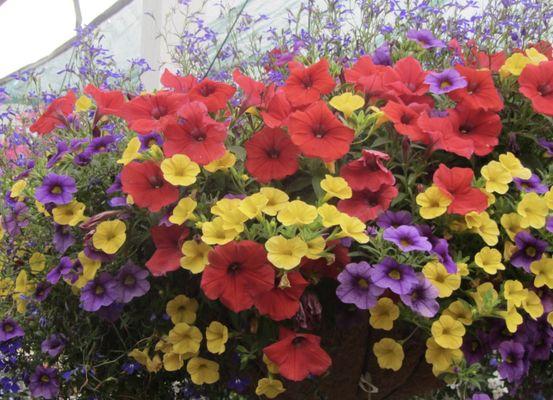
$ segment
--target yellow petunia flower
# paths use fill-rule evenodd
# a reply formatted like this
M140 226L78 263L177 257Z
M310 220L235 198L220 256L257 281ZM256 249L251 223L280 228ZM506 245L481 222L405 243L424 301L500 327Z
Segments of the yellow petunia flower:
M553 289L553 258L544 256L539 260L535 261L530 264L530 269L532 273L536 275L534 281L534 286L539 288L545 285L546 286L551 289Z
M219 216L222 220L222 228L226 230L234 230L239 233L244 230L244 223L249 219L239 208L242 200L238 199L229 199L223 198L215 203L215 204L211 209L212 214Z
M162 365L161 358L157 354L152 358L150 358L147 349L141 350L137 349L133 349L128 355L140 364L146 367L147 371L153 373L157 372L161 369Z
M370 315L369 323L373 328L377 329L381 329L389 331L393 328L394 321L399 317L399 309L391 299L386 297L381 297L377 302L375 306L369 309Z
M478 313L484 315L490 315L493 309L498 302L499 295L491 282L485 282L477 287L475 292L469 294L475 301Z
M263 378L259 380L256 388L255 392L257 396L264 396L270 399L274 399L275 398L282 393L285 392L285 388L280 380L269 377L270 378Z
M528 289L525 289L520 281L516 280L508 280L504 282L503 294L504 298L508 301L509 306L519 307L521 307L523 302L528 295Z
M440 346L433 337L427 338L426 345L427 349L425 353L425 358L427 362L433 365L433 370L437 376L437 372L442 372L447 370L451 366L460 362L463 358L463 352L459 349L451 349Z
M480 235L481 237L487 245L492 246L496 245L498 243L499 229L496 222L490 218L489 214L486 212L479 213L475 212L470 212L465 215L465 221L468 227L474 232Z
M173 324L177 324L182 322L186 322L188 324L193 324L196 319L196 314L199 305L196 299L190 298L184 295L177 295L176 297L168 302L166 306L166 312L170 317Z
M352 217L346 214L342 214L340 217L339 224L341 231L338 237L347 237L351 238L359 243L366 243L369 241L369 237L366 233L366 225L359 219L355 217Z
M346 118L349 118L354 111L359 109L363 107L365 103L364 99L361 96L347 92L340 95L334 96L329 102L330 105L337 110L343 113Z
M126 226L124 222L119 220L113 220L109 221L104 221L98 224L92 237L92 241L95 248L104 252L107 254L114 254L119 250L126 240Z
M499 156L499 162L510 174L512 178L529 179L532 174L531 170L523 166L520 160L511 152L508 152Z
M317 209L318 214L322 217L322 225L325 227L329 227L339 225L341 216L344 215L333 205L327 204L325 203Z
M308 258L312 260L317 260L321 257L321 253L325 251L326 243L322 236L320 236L307 242L307 253L304 255Z
M228 328L220 322L216 321L212 321L206 329L206 333L207 347L208 351L215 354L223 354L225 351L225 345L229 338L228 333Z
M55 207L52 211L53 218L56 223L60 225L64 225L75 226L80 223L87 219L84 215L85 204L74 200L67 204Z
M404 356L404 352L401 344L394 340L389 338L384 338L377 342L373 346L373 352L377 359L378 364L381 369L390 369L394 371L398 371L401 367L403 362Z
M432 219L442 215L446 212L448 207L452 201L451 197L436 186L432 186L416 196L416 203L420 206L419 213L423 219Z
M121 157L117 162L119 164L126 165L133 161L142 158L139 151L141 147L141 143L138 137L133 137L128 143Z
M184 365L184 355L176 353L170 352L163 354L163 366L166 371L172 372L180 370Z
M17 180L12 186L10 190L10 197L12 198L16 198L20 196L27 185L27 182L24 180Z
M194 274L202 273L208 263L208 255L211 249L211 247L204 243L194 240L190 240L184 242L181 249L183 256L180 260L180 266L185 269L190 271Z
M173 345L172 351L178 354L194 353L199 351L200 346L203 336L201 332L197 327L189 325L185 322L178 323L169 331L167 341Z
M462 262L458 262L457 264L456 262L457 268L457 274L458 274L462 277L468 276L469 274L468 266L466 263Z
M308 245L299 237L288 239L280 235L272 237L264 244L268 252L268 260L276 267L286 270L290 270L298 266L301 260L308 252Z
M540 298L534 291L529 290L525 299L523 299L522 304L523 309L535 320L543 315L544 311L544 308Z
M83 250L78 255L79 262L80 262L83 268L82 272L78 279L73 285L80 289L84 287L88 282L95 278L97 272L101 266L101 261L91 259L87 257Z
M500 69L501 76L508 76L509 74L517 77L521 74L523 70L527 65L532 63L532 60L528 57L521 53L513 53L510 57L506 59L504 64Z
M266 365L267 369L270 374L277 374L279 373L279 369L277 365L274 363L263 353L262 362Z
M458 349L461 347L466 330L463 324L448 315L443 315L431 325L431 332L434 339L439 346L450 349Z
M502 256L500 252L496 249L488 247L484 247L475 255L474 260L475 264L481 268L487 273L491 275L495 275L498 270L505 270L505 266L502 262Z
M88 111L93 105L93 103L91 99L85 95L82 95L76 100L75 105L75 111L77 112L81 112Z
M536 229L540 229L545 226L546 218L548 214L548 208L546 200L535 192L525 193L524 196L517 206L517 213L522 217L521 226L524 228L532 227Z
M430 261L423 267L422 271L424 275L429 281L430 283L438 289L439 297L443 298L448 297L461 286L461 276L457 274L453 274L449 273L443 264L438 261Z
M218 381L220 377L219 372L219 366L216 362L199 357L194 357L188 361L186 369L190 376L193 383L197 385L208 384L212 384Z
M326 201L334 197L341 199L349 199L352 195L352 191L347 182L344 178L340 177L336 177L327 174L323 180L320 183L321 188L326 192L324 199Z
M443 311L442 315L447 315L467 326L472 324L473 320L472 312L469 306L466 302L460 300L456 300L449 305L447 309Z
M521 227L522 218L519 214L515 213L510 213L506 214L503 214L500 219L500 222L502 226L511 240L515 240L514 239L517 233L523 230L522 225Z
M285 207L288 202L289 198L288 194L281 190L275 188L269 187L264 187L260 189L260 193L268 199L268 201L263 210L264 213L271 216L275 216L281 209Z
M317 215L317 208L300 200L295 200L288 203L278 212L277 217L278 221L286 226L297 225L306 225L312 223L316 219Z
M551 187L547 193L545 193L544 197L543 197L546 202L547 207L552 210L553 210L553 187Z
M6 296L10 295L14 287L14 283L11 279L7 278L3 278L1 279L0 280L0 296Z
M169 218L170 222L177 225L182 225L186 221L193 218L194 214L193 213L197 206L197 202L190 197L186 197L179 200L179 201L173 210L172 214Z
M229 168L233 167L236 161L236 156L232 153L230 151L226 151L224 155L220 159L215 160L204 166L207 171L213 173L220 170L224 171L229 169Z
M240 233L234 229L224 229L224 220L220 217L215 217L211 222L207 222L203 223L201 227L202 231L202 239L206 244L213 245L217 244L222 245L230 242Z
M46 266L46 258L43 254L38 252L34 252L30 258L29 261L29 265L32 273L36 273L40 272L44 270Z
M481 174L485 180L485 190L491 193L496 192L500 194L504 194L508 191L509 185L512 182L513 178L510 171L503 166L504 165L497 161L491 161L486 165L481 168Z
M263 210L266 206L269 200L261 193L254 193L241 201L239 206L239 210L250 219L255 218L261 216Z
M499 311L498 315L499 314L505 321L506 326L509 332L514 333L518 330L518 326L524 322L522 317L515 307L511 307L506 311Z
M163 160L160 166L163 173L164 178L170 183L177 186L189 186L196 182L196 178L200 171L199 165L193 161L187 156L183 154L176 154L169 158Z

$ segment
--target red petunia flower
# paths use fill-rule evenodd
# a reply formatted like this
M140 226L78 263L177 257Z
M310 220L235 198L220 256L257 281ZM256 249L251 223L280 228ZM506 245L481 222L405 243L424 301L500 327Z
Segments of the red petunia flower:
M165 126L174 116L177 110L187 102L187 95L168 91L161 91L154 94L145 94L134 98L125 104L120 108L119 115L129 123L129 128L141 134L147 134L153 132L161 132Z
M439 150L444 150L469 159L474 152L474 144L471 139L462 135L459 130L454 130L451 119L447 117L431 117L426 111L417 119L417 124L423 133L428 139L424 142L431 147L432 151Z
M255 177L255 179L262 183L267 183L272 180L279 180L294 174L298 168L298 158L300 151L296 145L292 142L288 134L279 128L274 129L265 127L260 131L256 133L245 143L246 155L245 166L249 173Z
M345 69L344 74L346 82L355 84L355 89L364 93L366 98L372 103L379 99L385 99L389 100L397 98L396 94L388 89L384 85L384 73L392 70L390 67L374 64L369 56L363 56L358 59L351 69Z
M194 76L190 75L184 76L179 76L174 74L166 68L161 77L160 82L164 87L172 89L176 92L181 93L187 93L197 84L197 80Z
M430 107L426 104L412 103L405 105L399 102L390 101L381 109L393 124L396 131L400 134L408 137L412 141L418 141L426 144L430 144L428 135L424 134L417 122L418 119L421 114L429 111Z
M340 169L340 176L344 178L353 191L357 191L368 190L374 192L378 191L383 186L395 185L395 178L391 172L384 166L383 161L388 161L390 158L388 154L377 151L364 149L360 158L349 162Z
M283 91L277 91L268 102L267 106L265 111L261 111L260 114L263 119L264 123L271 128L278 128L287 125L290 116L292 112L292 107L285 94Z
M201 165L206 165L212 161L220 158L224 155L226 150L224 144L225 139L227 135L227 129L225 125L212 119L209 115L206 107L203 103L194 101L181 108L178 113L179 119L174 122L168 123L163 132L165 139L163 147L166 156L170 157L175 154L185 154L193 161Z
M452 202L448 208L448 213L464 215L472 211L481 212L487 208L488 203L487 196L479 189L471 186L474 175L472 169L455 167L450 169L445 164L440 164L439 168L434 172L433 179L434 184L447 193L451 194Z
M280 340L273 344L264 348L263 351L270 361L276 364L279 370L279 374L288 379L294 381L300 381L311 375L321 375L326 372L332 363L330 356L320 347L320 337L315 335L302 333L297 333L282 327L280 329Z
M549 116L553 116L553 61L546 61L548 62L543 62L538 65L527 65L522 72L518 80L520 86L519 91L531 101L533 109L537 112Z
M345 246L341 244L339 240L335 240L327 242L327 246L325 250L330 253L332 258L330 260L324 257L314 260L304 257L300 263L301 271L309 278L314 278L317 280L324 277L334 279L336 279L337 276L351 260L349 253L349 249Z
M344 156L348 151L354 137L354 131L343 124L337 119L324 102L318 101L310 106L304 111L296 111L291 115L288 128L292 140L301 150L305 156L319 158L326 162L332 162Z
M337 207L339 210L350 215L358 218L364 222L376 219L378 215L388 209L393 199L397 196L398 192L397 188L394 186L382 186L378 191L374 192L369 190L357 191L353 191L351 199L339 200Z
M388 69L383 75L383 82L385 87L394 91L395 91L398 97L405 96L421 96L427 93L430 86L424 82L427 74L422 68L419 62L414 58L410 56L397 61L392 69Z
M242 107L246 108L253 106L259 106L262 102L263 96L266 88L264 84L253 79L241 73L241 70L235 69L233 73L233 79L236 84L243 90L244 96L242 100Z
M204 79L192 88L188 93L191 100L199 101L205 104L209 112L215 112L226 108L228 102L234 94L236 90L235 88L225 83L213 81L209 79Z
M483 51L479 51L474 45L471 49L471 53L467 59L466 65L476 68L486 68L492 71L497 73L504 64L507 58L505 52L501 51L493 54L489 54Z
M327 60L323 58L318 62L306 68L303 64L296 62L291 62L288 64L290 71L290 75L286 81L283 89L292 105L297 106L306 105L318 101L322 95L332 92L335 86L335 82L329 72L329 65Z
M540 53L544 55L549 59L547 60L553 60L553 48L552 44L548 41L544 40L541 40L537 42L537 43L529 45L530 48L534 48Z
M499 115L494 112L488 112L481 110L472 110L460 106L449 111L449 119L455 135L464 139L470 140L474 153L479 156L483 156L489 154L498 143L498 138L502 129L502 124Z
M239 312L250 308L254 303L254 298L262 293L267 292L273 288L275 275L274 270L268 261L266 252L263 245L249 240L237 242L233 241L224 245L215 247L208 255L209 263L202 274L201 287L206 296L212 300L218 299L227 307L234 312Z
M297 312L300 306L300 299L308 283L298 271L292 271L286 275L290 286L282 286L282 278L277 279L273 288L269 291L262 293L254 298L254 305L259 311L261 315L268 315L272 320L277 321L292 318Z
M464 107L475 110L481 109L485 111L500 111L503 107L503 103L496 88L490 70L478 70L460 65L456 65L455 68L467 81L467 87L455 90L449 93L450 97Z
M174 271L180 268L180 260L183 255L181 250L182 244L189 235L189 231L187 227L176 225L169 226L155 226L150 229L151 236L156 248L155 252L146 263L146 265L154 277L164 275L168 272Z
M122 189L124 193L131 195L134 202L137 206L148 209L153 212L157 212L163 207L177 201L179 196L179 192L178 188L165 181L162 171L158 164L153 161L140 162L134 161L123 167L121 174Z
M84 89L84 93L90 95L94 100L96 104L97 110L96 112L98 116L111 115L118 115L121 108L125 103L125 97L121 91L102 91L92 84L88 84Z
M56 128L64 126L67 124L67 116L72 113L75 105L76 99L75 95L73 91L68 91L65 96L53 100L44 112L30 127L30 131L43 135L49 133Z

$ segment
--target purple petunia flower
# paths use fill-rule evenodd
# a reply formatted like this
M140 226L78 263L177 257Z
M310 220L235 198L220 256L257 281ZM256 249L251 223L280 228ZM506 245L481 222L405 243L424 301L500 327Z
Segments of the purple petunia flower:
M66 344L66 338L61 334L54 334L45 339L41 344L41 351L53 357L57 357L63 350Z
M547 218L545 227L547 231L553 233L553 216L551 216Z
M532 174L532 176L528 179L514 178L513 180L518 190L526 192L534 192L540 194L545 194L548 190L548 186L544 185L536 174Z
M505 341L500 344L498 349L501 356L502 360L498 367L499 374L502 378L506 379L510 382L514 382L522 378L526 371L527 367L525 361L524 362L525 349L523 345L512 340Z
M436 299L437 299L439 293L438 289L431 284L420 272L417 276L417 281L415 285L409 293L400 295L401 301L415 312L425 317L431 318L435 316L439 309L439 305Z
M20 234L22 228L26 227L29 223L29 220L25 217L29 209L23 202L17 201L6 214L3 219L3 224L7 232L12 236L16 236Z
M113 135L104 135L106 136L97 137L91 140L85 151L87 153L91 156L109 151L110 149L114 147L113 145L116 139Z
M466 360L469 365L481 362L481 361L488 352L488 349L484 346L482 342L478 337L473 335L468 334L463 337L463 343L461 349Z
M546 154L549 156L553 157L553 141L549 141L544 138L540 138L539 140L538 138L538 144L543 148L546 150Z
M379 65L391 66L392 65L392 61L390 53L390 46L388 42L384 42L383 44L376 49L372 56L372 60L374 64Z
M72 177L64 175L59 175L51 173L43 178L42 185L37 188L35 192L35 196L37 200L44 204L53 203L59 205L67 204L73 199L73 195L77 190L75 181Z
M75 239L72 235L70 226L67 226L55 224L55 230L53 240L55 249L61 254L64 254L70 246L71 246L75 243Z
M96 313L101 318L106 321L113 323L119 319L124 308L124 304L114 302L108 306L101 307Z
M514 240L518 250L511 256L510 261L511 264L516 267L523 268L528 272L530 272L530 265L531 263L540 259L548 245L546 241L533 237L528 231L519 231L516 235Z
M396 260L390 257L385 257L381 262L375 265L371 272L371 277L374 284L383 289L389 289L395 293L400 295L409 294L418 282L417 276L411 266L403 264L399 264Z
M467 81L457 70L453 69L447 69L440 72L430 72L425 78L424 82L430 86L429 89L430 92L436 94L445 94L457 89L463 88L467 86Z
M384 239L397 245L402 250L406 252L413 251L429 251L432 249L432 245L425 236L420 235L419 231L415 227L407 225L402 225L396 228L390 227L385 229L383 235Z
M36 285L36 287L34 293L34 297L37 301L41 302L45 300L48 296L50 293L52 289L52 285L50 283L46 282L41 282Z
M78 166L85 166L89 164L92 160L92 154L86 151L77 154L73 159L73 163Z
M163 139L160 134L153 132L155 133L151 133L144 135L138 135L141 145L140 150L143 151L147 150L153 146L154 145L156 145L161 146L163 143Z
M150 288L150 284L146 278L150 275L147 270L137 266L131 262L127 262L119 271L116 277L116 280L119 285L119 296L118 301L122 303L128 303L134 298L143 296Z
M57 369L46 367L39 365L36 368L34 373L30 377L29 389L33 397L42 397L45 399L53 399L58 397L59 391L59 381Z
M11 318L7 317L0 321L0 343L5 342L11 339L18 337L24 337L24 332L17 322Z
M441 48L445 47L445 43L439 39L435 38L431 31L424 29L418 30L412 29L407 32L407 38L418 42L422 47L426 49L435 48Z
M53 167L63 156L69 152L69 148L67 144L63 141L59 141L56 145L57 149L56 153L51 156L48 160L46 167L49 169Z
M92 312L97 311L102 307L108 306L115 302L119 296L119 285L108 272L102 272L91 281L86 284L81 291L80 301L84 310Z
M384 289L374 285L372 279L373 266L365 262L347 264L345 269L339 274L337 278L340 283L336 290L337 297L344 303L349 304L354 304L359 308L365 310L375 306L379 295L383 293Z
M407 211L399 211L395 212L391 211L386 211L378 216L376 221L377 225L381 228L398 227L402 225L410 225L412 222L412 215Z
M71 270L73 266L73 261L69 257L65 256L61 258L61 259L58 265L48 272L46 279L49 283L54 284L58 283L58 282L62 276L66 276Z
M491 399L487 394L483 393L475 393L471 398L471 400L491 400Z

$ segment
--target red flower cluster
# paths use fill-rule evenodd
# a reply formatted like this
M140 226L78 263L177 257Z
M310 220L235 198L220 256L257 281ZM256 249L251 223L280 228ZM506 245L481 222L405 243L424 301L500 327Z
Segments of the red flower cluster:
M448 213L464 215L472 211L481 212L487 208L488 202L487 196L479 189L472 187L472 182L474 175L472 168L461 168L455 167L450 169L445 164L441 164L435 172L433 176L433 183L452 197L452 202L449 206L447 211Z
M288 379L294 381L300 381L311 375L321 375L326 372L331 365L331 358L320 346L320 337L311 334L297 333L282 327L280 329L280 340L273 344L264 348L263 351L269 360L278 366L279 374Z
M391 172L384 166L383 161L389 160L389 156L383 152L368 150L363 150L362 155L359 159L353 160L341 168L340 175L347 181L353 192L351 199L340 200L338 204L338 209L342 211L358 218L365 222L374 219L382 212L386 210L390 206L391 202L397 195L398 191L395 187L395 178Z
M553 116L553 61L546 61L548 62L543 62L538 65L527 65L522 72L518 81L520 86L519 91L531 101L533 109L537 112L549 116Z
M181 248L182 244L189 234L189 230L184 225L180 226L178 225L164 226L159 226L151 227L150 233L156 247L156 250L150 259L145 264L154 276L164 275L168 272L177 270L180 266L180 260L182 256Z
M48 107L45 111L30 127L30 131L43 135L49 133L56 128L67 124L67 118L73 111L75 105L76 99L75 95L73 91L68 91L65 96L55 99Z

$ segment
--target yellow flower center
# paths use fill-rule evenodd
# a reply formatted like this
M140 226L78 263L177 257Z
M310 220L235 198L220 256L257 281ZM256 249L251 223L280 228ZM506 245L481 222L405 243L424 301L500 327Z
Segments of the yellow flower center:
M368 288L368 283L365 279L361 278L357 280L359 281L357 282L359 287L364 288Z
M401 275L399 271L395 270L393 270L389 272L388 276L393 279L396 280L397 280L401 279Z

